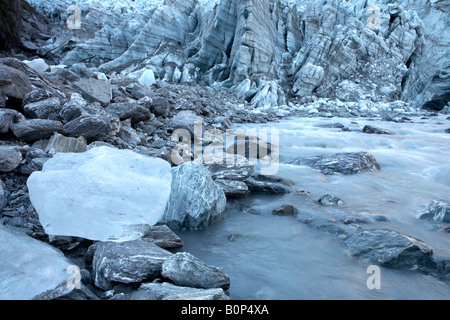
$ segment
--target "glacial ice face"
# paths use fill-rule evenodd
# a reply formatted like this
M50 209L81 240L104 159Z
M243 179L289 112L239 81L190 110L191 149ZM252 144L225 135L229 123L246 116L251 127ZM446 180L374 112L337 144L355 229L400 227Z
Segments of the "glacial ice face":
M115 241L119 242L135 240L143 236L149 227L157 223L164 213L170 194L172 177L170 164L162 159L143 156L129 150L122 150L106 147L98 147L85 153L73 154L57 154L45 164L42 172L36 172L31 175L27 183L32 203L37 211L42 225L47 233L51 235L72 236L101 241Z
M67 271L72 264L68 260L64 258L63 254L54 248L19 232L9 230L0 224L0 241L1 245L0 256L0 300L29 300L46 294L48 298L56 298L72 291L67 285L70 275Z

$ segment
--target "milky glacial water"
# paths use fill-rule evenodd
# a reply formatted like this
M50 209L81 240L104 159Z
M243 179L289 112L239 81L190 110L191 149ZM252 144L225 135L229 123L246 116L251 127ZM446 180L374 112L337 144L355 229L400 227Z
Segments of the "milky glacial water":
M297 118L281 121L275 124L251 125L241 128L274 128L280 131L280 167L278 176L292 180L298 189L304 189L312 193L309 197L294 195L252 195L247 199L228 202L224 218L204 231L179 233L185 244L184 250L190 252L209 264L222 267L231 278L230 298L243 300L350 299L450 299L450 285L428 275L415 271L381 268L381 290L370 290L367 286L369 264L352 258L345 250L342 240L319 231L316 226L333 220L342 227L342 220L349 216L365 217L370 223L360 225L363 229L381 228L392 229L422 240L433 248L436 257L450 257L450 235L431 223L417 220L417 217L432 200L450 200L450 134L445 133L445 129L450 128L450 122L443 116L428 119L412 118L413 123L397 123L366 119L318 118ZM292 160L328 153L368 151L379 161L382 171L346 176L342 175L326 176L311 168L289 164ZM292 204L300 211L299 216L313 217L313 223L308 225L301 222L299 217L281 217L272 215L272 210L284 204ZM323 194L333 194L344 200L344 205L339 207L323 207L316 202ZM377 126L393 133L389 136L364 134L360 131L366 124ZM338 122L354 130L350 132L321 126ZM261 213L256 215L243 212L238 208L244 204ZM386 222L379 222L372 218L377 215L384 215L390 219Z

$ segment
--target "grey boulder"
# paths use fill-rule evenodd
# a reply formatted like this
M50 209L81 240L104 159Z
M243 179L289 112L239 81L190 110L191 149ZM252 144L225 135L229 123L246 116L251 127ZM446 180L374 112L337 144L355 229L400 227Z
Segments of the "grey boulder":
M23 158L22 154L19 149L15 147L5 146L0 146L0 172L9 172L17 168L21 162Z

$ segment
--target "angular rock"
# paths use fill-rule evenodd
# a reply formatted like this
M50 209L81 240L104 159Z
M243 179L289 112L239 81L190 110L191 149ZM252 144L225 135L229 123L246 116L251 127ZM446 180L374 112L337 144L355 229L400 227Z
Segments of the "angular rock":
M0 179L0 212L7 206L8 202L9 193L6 189L6 187L2 181Z
M358 234L351 236L345 240L345 246L351 255L368 262L392 267L405 267L410 268L416 265L422 265L430 261L433 251L429 246L419 240L392 230L374 229L376 230L368 230Z
M20 120L25 120L23 116L18 112L16 110L8 109L0 109L0 133L7 133L10 129L12 125Z
M290 205L282 205L281 207L273 210L272 213L272 214L282 216L294 216L298 214L298 211L294 206Z
M33 91L32 91L25 96L23 100L23 106L44 100L48 99L53 98L52 93L46 90L42 89L37 89Z
M105 117L101 116L93 115L84 115L65 124L63 129L65 134L72 137L78 137L82 136L87 139L96 139L100 140L106 138L112 134L112 130L109 119Z
M122 121L130 118L132 123L137 123L141 121L147 121L150 117L150 110L145 106L139 104L134 101L130 102L118 103L112 103L104 110L110 113L117 115Z
M100 242L96 244L92 267L95 285L105 290L111 289L111 283L139 283L148 280L152 280L160 276L162 264L174 254L165 250L150 242L141 240L135 240L121 243L109 242Z
M213 179L232 180L243 181L250 177L255 171L255 167L251 164L247 163L248 164L206 164L205 166L211 173Z
M73 274L77 269L61 252L53 247L32 238L20 232L8 229L0 224L0 242L2 246L0 253L0 299L5 300L47 300L56 299L80 290L75 287L79 284ZM81 284L81 291L88 292L88 290ZM95 296L91 293L89 293L90 298Z
M233 198L243 198L247 197L250 193L250 191L246 183L239 181L230 180L222 179L217 179L213 181L218 185L218 186L222 188L224 192L226 197Z
M143 156L129 150L120 150L107 147L98 147L83 153L58 153L51 159L46 162L42 172L34 172L27 181L31 201L37 212L42 225L47 233L51 235L74 236L92 240L107 241L128 241L137 239L143 236L149 227L157 223L164 213L169 198L172 179L170 169L170 164L162 159Z
M344 204L343 200L334 195L327 194L327 195L322 196L318 201L320 204L328 206L339 206Z
M167 282L163 283L143 283L138 290L125 297L125 300L196 300L226 300L228 299L222 288L206 289L202 289L177 286Z
M12 125L11 129L16 137L21 140L28 142L32 142L43 139L46 139L50 137L56 132L63 132L63 126L61 122L52 120L38 119L33 119L19 122Z
M294 164L307 165L322 172L322 173L327 175L340 174L356 174L362 172L373 172L381 170L379 163L372 155L366 152L358 152L354 153L345 153L331 154L313 157L313 158L302 160L293 161Z
M18 167L21 162L23 158L22 154L18 148L16 147L4 146L0 146L0 172L8 172L12 171Z
M74 138L66 137L56 132L50 139L45 149L45 153L56 153L60 152L67 153L79 153L87 151L87 144L86 140L82 137L78 138Z
M334 224L325 224L318 226L318 228L321 232L329 234L338 238L346 238L347 236L347 231L346 231L342 228Z
M183 247L184 245L183 241L168 227L165 225L160 225L158 226L152 226L149 230L143 237L142 239L148 241L152 242L158 246L164 249L175 249Z
M198 116L194 113L190 111L181 111L175 116L170 120L169 124L174 130L179 129L183 129L187 130L192 134L190 135L194 135L194 125L199 124L204 124L204 119L200 116Z
M73 88L80 90L83 97L88 101L92 103L95 102L99 102L103 106L107 106L111 101L112 97L112 93L110 83L106 80L90 78L88 79L83 78L73 83Z
M24 106L24 112L27 117L32 118L47 119L50 115L54 114L58 115L61 108L61 103L60 99L55 97L56 98L51 98L43 100L36 102L30 103Z
M222 217L226 204L226 198L223 190L214 183L209 172L204 166L190 162L172 169L172 175L173 177L169 202L165 213L159 223L166 224L173 230L197 230L205 228Z
M422 214L421 213L420 219L425 220L429 220L439 222L450 223L450 204L449 202L441 201L432 201Z
M49 65L42 59L40 58L30 61L24 61L24 63L28 65L30 68L39 73L43 73L50 69Z
M170 279L175 285L190 287L207 289L216 288L220 288L227 290L230 286L230 278L224 273L223 269L207 265L189 253L183 252L179 252L167 259L162 265L161 275L166 278Z
M21 71L11 67L1 64L0 65L0 96L6 97L5 106L11 108L17 109L22 106L22 102L24 98L29 92L33 91L33 86L26 74Z
M162 97L153 97L151 105L151 112L155 114L157 116L167 117L170 110L170 105L167 99ZM202 121L200 118L196 118L201 120L198 121ZM176 118L175 121L176 122L178 118ZM196 121L195 119L194 117L194 121Z
M244 181L247 185L251 192L258 193L283 194L291 192L289 188L290 185L285 179L272 177L270 176L256 175L258 176L253 176L249 178Z

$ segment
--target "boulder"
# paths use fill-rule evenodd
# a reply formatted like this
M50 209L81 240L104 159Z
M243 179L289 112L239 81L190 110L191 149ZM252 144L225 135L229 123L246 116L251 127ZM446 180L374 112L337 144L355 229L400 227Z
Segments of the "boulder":
M42 172L34 172L29 178L27 182L31 201L39 216L40 221L46 232L51 235L72 236L101 241L127 241L139 239L148 231L149 227L155 224L161 219L169 198L172 179L169 163L159 158L152 158L140 155L130 150L122 150L106 147L98 147L83 153L58 153L51 159L46 162Z
M182 165L172 169L172 175L173 177L169 202L166 210L160 222L162 224L166 224L173 230L196 230L203 229L219 219L221 219L226 205L226 198L222 189L214 183L208 170L202 165L191 162Z
M22 154L18 148L16 147L4 146L0 146L0 172L8 172L12 171L17 168L20 164L23 158Z
M206 289L219 288L226 290L230 287L230 279L224 272L222 268L220 268L209 266L192 255L192 254L184 252L179 252L164 261L162 265L161 275L166 278L170 279L175 285L182 286Z
M10 129L12 125L20 120L25 120L23 116L18 112L16 110L10 109L0 109L0 133L7 133Z
M254 173L255 169L254 165L247 163L245 164L206 164L205 166L211 173L213 179L232 180L243 181L250 177Z
M294 206L290 205L283 205L279 208L277 208L272 211L272 214L282 216L296 216L298 213L298 211Z
M327 194L327 195L322 196L318 201L320 204L328 206L339 206L344 204L343 200L334 195Z
M92 266L95 285L105 290L111 289L111 284L116 282L123 283L139 283L148 280L152 280L160 276L162 264L173 254L165 250L150 242L141 240L135 240L121 243L109 242L100 242L95 245L95 252Z
M205 120L201 117L190 111L181 111L169 121L169 126L175 130L178 129L183 129L187 130L192 134L190 135L194 135L194 125L199 124L203 125Z
M31 118L48 119L52 114L55 116L59 115L61 107L61 102L59 98L55 97L56 98L51 98L31 103L24 106L24 113L27 117Z
M363 132L369 134L380 134L391 135L391 133L382 129L373 126L367 125L363 128Z
M25 73L21 71L11 67L1 64L0 65L0 97L3 96L5 101L3 106L0 105L0 107L8 107L12 108L17 109L21 108L23 99L29 92L33 91L33 87L31 82Z
M217 179L213 181L218 185L218 186L222 188L227 198L243 198L247 197L250 193L250 191L246 183L239 181L223 179Z
M8 203L9 193L6 189L6 187L2 181L0 179L0 212L6 207Z
M73 83L74 89L78 90L82 93L83 98L92 103L95 102L99 102L103 106L107 106L111 102L112 96L112 92L110 83L107 80L90 78L83 78Z
M347 249L352 256L371 263L394 267L402 267L411 268L418 265L424 265L430 261L433 251L428 245L419 240L393 230L376 229L374 230L368 230L348 237L344 242Z
M284 194L289 193L291 184L290 182L284 179L277 177L271 176L257 175L249 178L244 181L247 185L250 191L254 193Z
M143 236L143 240L152 242L158 246L164 249L175 249L183 247L184 245L183 241L168 227L165 225L160 225L156 226L152 226L147 233Z
M222 288L206 289L202 289L187 287L176 286L176 285L166 282L160 283L155 282L153 283L143 283L138 290L124 297L125 300L146 300L144 301L153 300L226 300L228 299Z
M76 153L85 152L87 149L87 144L86 140L82 137L78 138L74 138L66 137L56 132L50 139L45 149L45 153L50 153L52 154L60 152L67 153Z
M82 136L87 139L91 139L100 140L104 139L112 135L112 128L110 124L112 122L107 117L96 115L92 115L83 115L65 124L63 128L65 134L71 137L78 137Z
M63 126L60 121L40 119L33 119L19 122L12 125L11 129L16 137L21 140L28 142L32 142L43 139L47 139L52 136L56 132L63 132Z
M170 110L170 105L167 99L163 97L155 96L157 97L153 97L151 105L151 112L155 114L157 116L167 117ZM177 118L174 120L177 121ZM203 120L198 120L201 121Z

